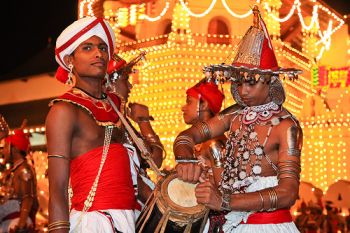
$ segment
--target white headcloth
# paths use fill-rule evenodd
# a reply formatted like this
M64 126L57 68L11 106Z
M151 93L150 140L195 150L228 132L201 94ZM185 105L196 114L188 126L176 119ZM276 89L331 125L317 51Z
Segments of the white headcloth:
M113 30L107 21L101 18L91 17L85 17L76 21L67 27L60 35L57 39L56 44L55 55L56 53L55 59L63 69L69 71L68 65L64 63L63 59L65 55L69 55L73 53L76 48L83 42L93 36L97 36L103 40L107 44L109 52L109 58L111 58L113 54L115 43L115 38Z

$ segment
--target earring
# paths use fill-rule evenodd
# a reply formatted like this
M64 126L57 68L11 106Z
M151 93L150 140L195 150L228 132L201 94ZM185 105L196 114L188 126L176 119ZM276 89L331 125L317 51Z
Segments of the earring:
M108 73L106 73L104 79L104 84L106 89L110 89L111 88L111 84L110 79Z
M247 106L242 100L239 94L238 88L237 87L237 83L233 82L231 84L231 94L236 103L240 105L241 106L245 107Z
M272 101L278 105L282 105L284 102L286 97L284 88L281 81L277 78L275 77L274 79L273 76L269 85L269 95Z
M66 84L71 85L73 84L73 67L74 67L72 63L69 63L68 67L69 69L68 78L66 82Z

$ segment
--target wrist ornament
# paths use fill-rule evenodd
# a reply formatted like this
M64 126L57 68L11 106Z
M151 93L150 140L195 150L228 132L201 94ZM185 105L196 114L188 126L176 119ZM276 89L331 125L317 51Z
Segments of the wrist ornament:
M227 193L223 193L222 197L222 201L220 210L223 211L228 211L230 212L232 208L231 207L230 205L231 201L231 194Z
M70 222L68 221L55 221L57 222L50 223L48 226L48 232L54 231L60 229L68 229L69 231L70 227Z

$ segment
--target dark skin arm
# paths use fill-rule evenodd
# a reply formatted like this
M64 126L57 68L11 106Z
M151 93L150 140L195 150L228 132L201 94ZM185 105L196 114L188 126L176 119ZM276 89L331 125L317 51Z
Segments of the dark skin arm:
M150 148L150 152L155 163L158 167L159 168L161 167L163 160L163 150L157 146L152 145L152 143L148 142L147 141L147 135L156 135L151 125L150 121L138 121L139 116L140 117L145 118L149 118L150 116L149 111L147 106L141 104L135 103L129 103L129 107L130 111L128 112L128 116L134 121L138 123L141 133L145 138L146 136L146 143L149 148Z
M20 214L20 218L17 227L20 229L22 229L26 227L26 222L32 207L34 199L33 198L34 190L34 186L33 177L30 178L32 179L26 180L21 180L20 191L21 194L22 192L23 198L21 204Z
M68 193L67 192L69 180L69 162L71 151L73 134L75 126L74 123L77 119L77 114L75 108L68 103L61 102L53 105L51 108L46 120L46 130L48 154L51 155L60 155L65 157L67 159L53 158L48 159L48 167L49 189L50 194L49 201L49 224L58 221L69 221ZM58 233L68 232L68 229L61 229L54 231Z
M208 125L211 134L211 138L217 137L222 135L229 129L232 119L236 116L235 112L239 109L239 105L234 105L224 110L216 116L210 119L206 122ZM176 170L179 178L184 181L192 183L197 183L202 172L202 168L198 164L192 163L181 163L176 166ZM179 136L184 135L189 136L193 140L194 144L198 144L208 140L203 137L195 126L193 126L188 129L180 133ZM193 158L193 148L186 146L181 145L174 148L174 153L176 158L187 159ZM215 171L215 173L219 173L221 171Z
M152 193L153 191L142 179L142 178L138 176L138 181L137 179L138 185L138 190L139 190L138 194L138 198L144 203L146 203L146 202Z

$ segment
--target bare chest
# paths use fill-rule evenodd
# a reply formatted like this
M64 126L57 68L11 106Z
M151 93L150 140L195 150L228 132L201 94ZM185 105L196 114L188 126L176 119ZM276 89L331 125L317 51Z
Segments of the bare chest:
M77 123L73 133L73 141L71 151L72 149L72 156L75 157L93 149L104 145L105 141L108 137L108 132L106 135L106 126L102 126L97 124L97 123L92 116L85 112L81 112L78 117L79 121ZM112 133L110 140L110 143L121 143L124 137L123 130L117 127L114 127Z
M226 154L232 162L232 166L245 171L246 175L253 173L260 176L267 176L276 175L278 157L279 143L275 128L272 125L256 124L245 125L238 121L233 123L231 126L230 133L226 149L227 150Z

